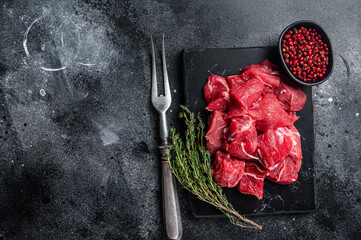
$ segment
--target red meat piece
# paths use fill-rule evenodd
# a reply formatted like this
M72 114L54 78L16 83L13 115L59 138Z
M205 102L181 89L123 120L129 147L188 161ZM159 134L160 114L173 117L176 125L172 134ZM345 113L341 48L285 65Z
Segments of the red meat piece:
M274 71L277 71L278 69L277 65L274 64L267 59L265 59L258 65L262 66L266 66L265 67L270 69Z
M263 197L263 192L264 180L268 171L264 170L254 162L246 162L245 165L245 169L243 174L239 182L238 187L238 188L241 193L255 195L258 199L262 199Z
M246 82L246 80L245 80L239 75L232 75L234 76L230 76L226 77L226 79L228 83L230 88L232 88L242 84Z
M267 85L266 84L263 90L262 95L263 96L267 94L271 94L274 93L274 89L271 87Z
M294 182L297 181L298 177L298 171L293 161L290 157L286 157L285 159L271 168L268 173L267 176L268 179L279 184L289 184Z
M263 134L261 136L259 150L260 160L262 164L265 168L269 169L286 158L289 154L294 146L291 138L288 134L284 134L284 131L288 128L282 129L279 128L275 130L268 130Z
M207 147L211 154L216 153L215 160L211 167L212 175L217 183L223 187L233 187L238 184L239 191L246 194L251 194L261 199L263 195L264 180L266 176L272 181L282 184L288 184L296 181L302 162L302 151L299 131L293 125L299 118L295 113L304 107L306 100L306 95L299 89L278 73L277 66L266 59L258 65L251 65L243 69L241 74L227 77L226 79L220 76L214 75L209 76L207 83L204 87L204 94L208 105L206 109L213 112L209 117L209 128L206 135ZM226 149L226 153L219 151ZM247 162L239 159L247 159ZM231 119L228 127L229 119Z
M300 117L296 115L296 112L288 112L289 117L295 122L300 118Z
M242 117L232 118L231 122L228 128L225 133L222 143L223 148L231 155L241 159L258 159L254 153L257 148L257 131L255 127L255 121L251 119L248 115Z
M281 80L279 76L279 72L275 71L271 68L267 66L255 65L251 65L245 68L244 68L240 78L247 80L251 78L256 78L263 82L264 84L269 86L273 88L277 88L279 85Z
M299 172L301 168L302 164L302 159L297 159L290 157L292 160L295 166L297 172Z
M221 150L222 146L221 140L223 136L224 132L223 131L228 124L227 120L224 119L225 115L223 112L215 110L210 116L209 121L209 128L207 133L205 137L207 141L207 148L210 152L212 154L219 150Z
M230 104L228 113L227 118L242 116L242 115L246 114L249 108L253 103L254 102L259 99L263 90L264 86L262 82L257 79L253 78L244 83L244 84L231 88L230 93L231 104Z
M293 143L293 146L289 154L289 156L293 161L297 171L298 173L300 169L302 164L302 151L300 135L297 129L292 125L293 126L289 126L288 129L282 128L283 133L288 135L291 139Z
M273 88L277 88L280 82L280 77L271 75L264 73L259 72L257 73L253 73L252 76L257 78L264 83L264 84L269 86Z
M284 81L281 81L280 85L274 90L274 92L283 108L288 111L298 111L302 110L306 102L307 98L306 94L299 88L293 84L290 83L285 80L281 79Z
M207 110L212 111L218 110L219 111L224 111L222 112L227 111L230 100L229 93L227 92L223 92L220 97L210 102L206 108Z
M229 87L227 82L226 79L220 76L216 75L212 75L208 77L208 80L205 86L204 87L204 96L206 100L207 103L209 103L213 100L218 98L221 97L222 93L225 92L229 92Z
M256 65L250 65L242 69L241 77L247 80L247 75L248 77L248 78L253 76L253 71L267 74L273 76L278 76L279 78L279 72L275 66L275 69L272 65L272 63L268 62L271 64L266 64L260 65L262 64ZM251 72L248 72L249 71Z
M215 160L211 167L211 172L212 176L219 186L231 188L236 186L239 182L243 174L245 167L245 162L232 157L231 156L230 154L224 153L220 151L217 151L215 155Z
M302 152L300 135L297 129L292 125L287 128L280 128L280 130L284 135L288 135L291 139L293 143L293 146L289 156L295 159L302 159Z
M297 120L291 117L282 107L274 94L267 94L259 101L255 102L251 108L248 113L252 118L256 120L256 126L257 130L264 132L270 129L274 129L278 127L288 126L292 125Z

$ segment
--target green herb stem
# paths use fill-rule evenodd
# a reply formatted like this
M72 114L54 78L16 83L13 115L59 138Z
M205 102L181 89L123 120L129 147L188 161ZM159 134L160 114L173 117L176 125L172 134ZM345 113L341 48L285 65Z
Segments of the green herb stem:
M208 150L207 151L204 144L205 126L199 113L196 117L195 114L188 110L186 106L180 105L182 111L179 116L185 121L186 128L184 141L174 128L171 129L172 139L172 144L170 153L168 155L168 159L170 163L171 170L177 179L185 189L196 195L199 199L213 205L230 218L231 222L237 226L251 228L262 229L261 226L239 214L228 201L222 190L213 179L211 175L211 156Z

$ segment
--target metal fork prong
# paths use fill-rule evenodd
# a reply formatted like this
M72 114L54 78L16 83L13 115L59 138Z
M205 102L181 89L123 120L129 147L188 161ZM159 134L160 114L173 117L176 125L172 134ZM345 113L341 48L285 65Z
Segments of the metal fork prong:
M156 69L155 52L154 45L152 36L151 35L151 39L152 57L152 91L152 100L153 102L157 99L158 95L157 86L157 80Z
M167 69L166 61L165 50L164 36L163 34L162 49L162 59L163 69L164 87L165 97L171 100L171 96L169 83Z

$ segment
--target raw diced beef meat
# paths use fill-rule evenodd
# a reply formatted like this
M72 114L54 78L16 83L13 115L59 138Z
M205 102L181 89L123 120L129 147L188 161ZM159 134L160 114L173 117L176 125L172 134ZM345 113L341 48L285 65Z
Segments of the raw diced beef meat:
M215 75L210 75L204 89L204 95L208 105L206 109L212 112L209 117L209 128L206 135L207 147L211 154L215 154L215 160L211 167L211 174L219 186L232 188L237 185L240 192L253 195L260 199L263 197L264 180L266 177L271 181L281 184L289 184L297 181L302 162L302 152L300 134L293 124L300 118L295 114L305 106L306 96L296 85L289 83L285 77L280 75L277 66L265 59L258 65L251 65L243 69L240 75L229 76L225 78Z
M294 144L291 138L288 134L284 134L284 132L287 128L281 129L283 128L279 128L275 130L267 130L262 136L261 134L259 150L260 160L262 164L265 168L270 169L271 167L285 159L289 154L293 148Z
M296 112L288 112L289 117L295 122L300 118L300 117L296 115Z
M267 69L271 69L273 73L273 75L278 75L278 72L276 72L278 69L278 67L267 59L265 59L258 65L266 67Z
M273 88L277 88L279 85L281 80L279 76L279 72L275 71L270 68L265 66L255 65L250 65L244 69L241 75L243 79L247 80L251 78L256 78L263 82L264 84L269 86Z
M258 72L260 73L254 73L253 76L254 77L258 78L261 81L266 85L270 86L270 87L274 88L278 87L278 86L280 82L280 77L276 76L274 76L264 73Z
M216 75L212 75L208 77L208 80L204 88L204 96L206 100L207 103L209 103L214 100L220 97L221 97L222 93L225 92L229 92L229 87L227 82L226 79L220 76Z
M285 110L290 111L298 111L302 110L306 102L306 94L299 88L293 84L290 83L283 80L280 84L274 91L274 93Z
M216 181L219 186L231 188L236 186L239 182L243 174L245 167L245 162L232 157L229 154L218 151L215 155L215 160L211 167L211 172L214 179Z
M225 133L222 143L223 148L231 155L241 159L259 159L254 153L257 148L257 131L255 127L255 121L251 119L248 115L244 115L246 116L236 118L232 118L231 122L228 128Z
M207 133L205 137L207 141L207 148L210 152L212 154L221 149L222 147L221 139L222 139L224 133L223 131L226 126L227 126L228 122L225 118L225 114L222 112L216 110L210 115L209 122L209 128Z
M297 170L293 161L290 157L288 157L279 163L274 165L269 171L267 175L267 178L272 181L281 184L289 184L294 182L297 181L298 177L298 170Z
M207 110L212 111L216 110L225 112L228 108L228 107L230 100L229 93L227 92L223 92L220 97L210 102L206 108Z
M259 99L263 90L264 86L262 82L255 78L253 78L241 85L231 88L230 93L231 102L228 113L227 118L242 116L242 115L246 114L249 108L253 103L254 102Z
M291 157L295 159L302 159L302 151L301 144L300 135L297 129L292 125L287 128L279 128L279 129L284 135L288 135L291 139L293 144L293 146L289 154L290 156Z
M232 75L234 76L230 76L226 77L226 79L228 83L230 88L232 88L242 84L246 82L246 80L245 80L239 75Z
M238 187L239 191L245 194L249 194L254 195L259 199L263 199L263 192L264 180L267 173L267 171L262 169L262 168L255 163L253 162L246 162L245 165L245 169L243 174L239 182Z
M302 159L295 159L291 157L292 160L295 166L297 172L299 172L301 168L302 164Z
M271 76L278 76L279 78L279 72L275 69L272 68L272 66L265 64L267 65L262 65L258 64L260 65L250 65L244 68L242 71L241 77L245 79L252 77L256 73L258 72L267 74Z
M262 92L262 96L267 95L265 94L270 94L274 93L274 89L271 87L267 85L266 84Z
M267 94L259 101L255 102L251 108L248 113L252 118L256 120L256 126L257 130L265 132L269 129L274 129L278 127L288 126L293 124L296 120L289 115L282 107L274 94Z
M302 152L300 135L297 129L296 129L293 125L288 127L289 131L289 135L291 138L293 142L293 147L289 155L289 157L291 157L295 165L297 171L298 173L300 169L302 164Z

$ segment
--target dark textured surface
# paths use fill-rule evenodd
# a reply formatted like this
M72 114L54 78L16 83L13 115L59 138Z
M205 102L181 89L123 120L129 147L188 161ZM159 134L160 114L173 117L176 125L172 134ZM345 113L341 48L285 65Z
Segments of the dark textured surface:
M171 124L177 125L177 105L182 99L181 83L182 75L180 54L182 48L209 48L263 46L276 45L278 36L284 27L296 20L309 19L320 23L328 34L333 45L335 66L332 77L325 83L313 89L315 136L315 167L317 211L311 214L263 216L251 218L263 226L265 230L257 231L237 228L224 219L194 219L187 204L186 192L180 188L181 206L184 228L184 239L315 239L357 239L361 225L361 169L360 108L361 6L360 1L302 1L231 1L227 3L208 1L97 1L56 1L38 0L18 1L2 0L0 4L0 93L1 127L0 230L1 239L158 239L164 237L162 223L160 181L157 142L157 116L149 101L150 86L149 35L155 36L158 44L162 33L166 34L167 54L173 99L172 111L169 115ZM29 32L27 45L31 56L27 58L23 46L24 34L33 21L40 17ZM47 68L67 67L64 71L51 72L42 70L41 66Z
M295 124L301 135L302 152L303 156L301 170L296 183L285 185L277 184L266 179L263 190L263 197L260 201L255 196L240 193L237 187L230 189L224 187L224 193L237 211L242 214L249 214L258 215L270 213L278 213L309 212L315 210L314 169L314 134L312 100L312 88L303 85L299 86L308 97L303 109L296 114L301 117ZM207 105L203 95L203 90L208 78L203 77L212 74L216 74L224 77L239 74L239 69L242 69L252 64L259 64L262 60L267 59L278 66L283 75L277 47L251 47L253 48L201 49L188 49L183 51L183 58L184 70L183 74L184 80L185 104L192 112L201 112L205 123L210 113L205 108ZM200 200L195 196L190 194L190 206L194 215L198 217L220 216L224 216L222 213L212 206Z

